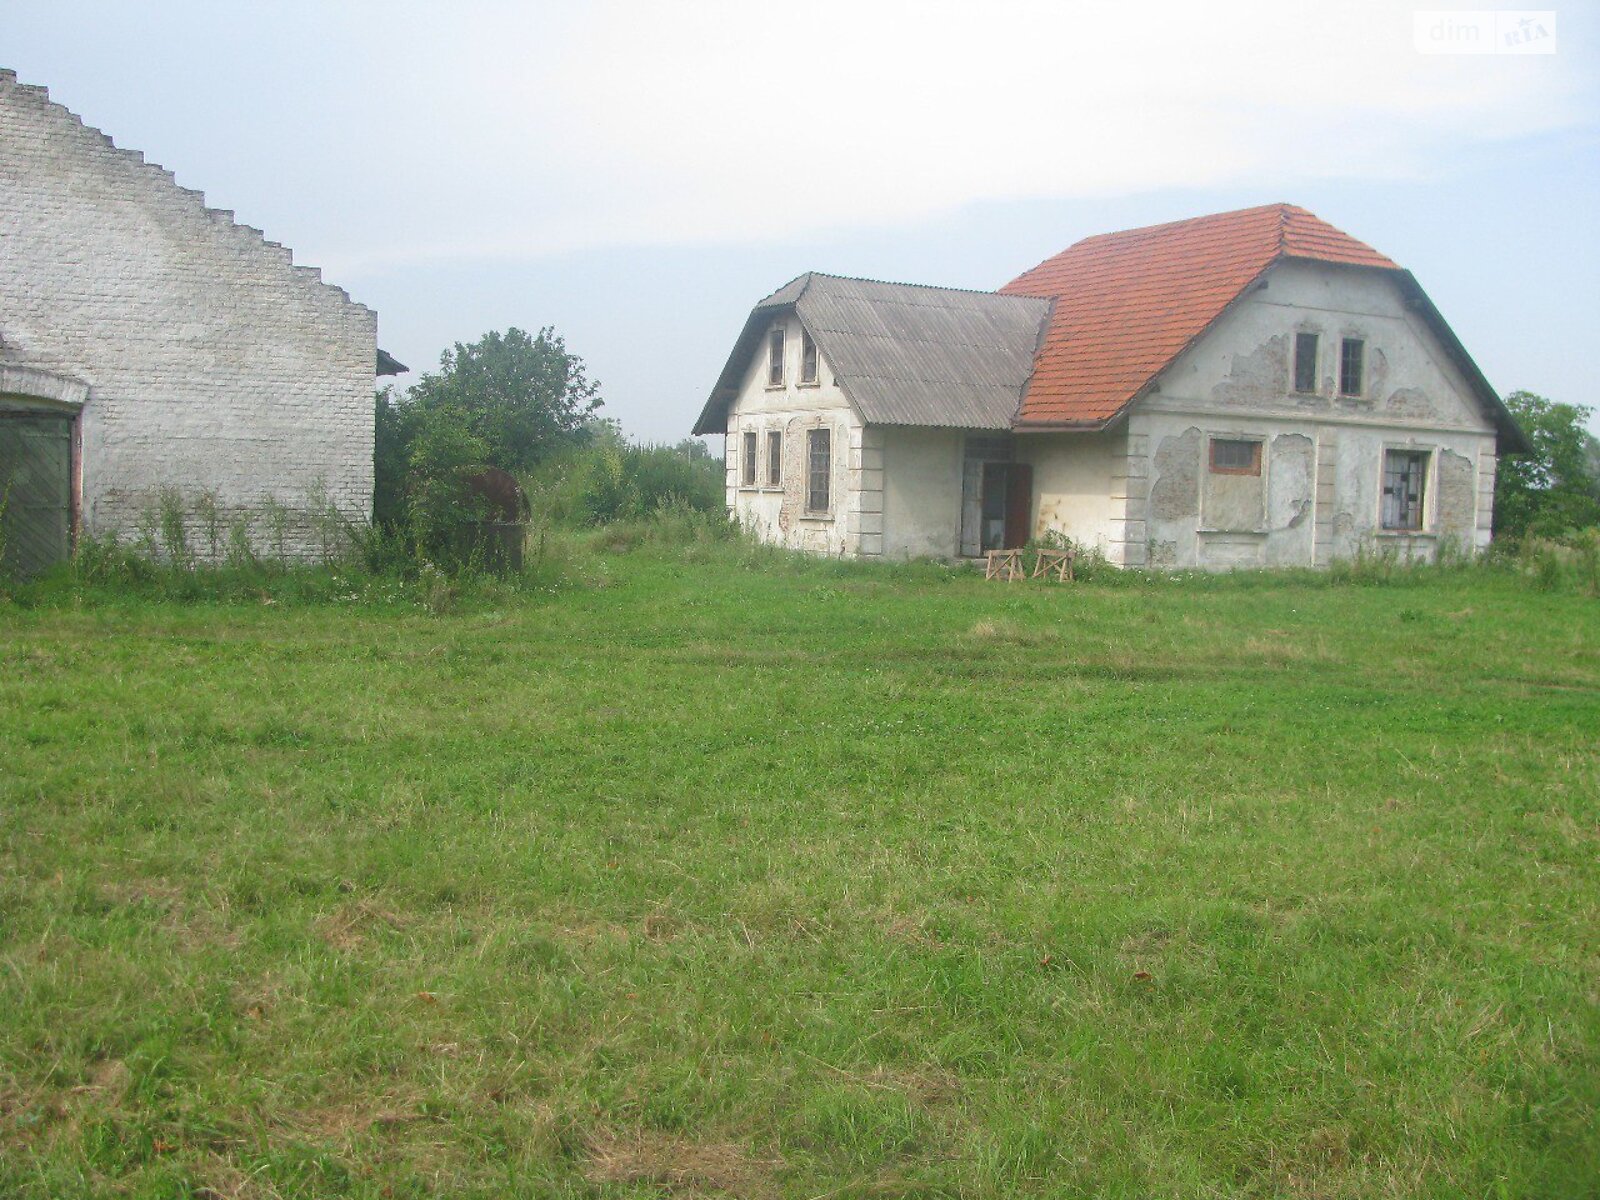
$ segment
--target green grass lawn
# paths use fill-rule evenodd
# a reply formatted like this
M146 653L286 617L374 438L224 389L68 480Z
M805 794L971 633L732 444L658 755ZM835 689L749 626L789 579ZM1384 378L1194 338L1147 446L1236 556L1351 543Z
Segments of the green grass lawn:
M1600 603L1480 571L1430 573L1378 587L1265 576L1146 584L1000 585L926 566L889 570L703 550L642 549L581 562L582 585L477 600L441 617L402 604L162 603L107 595L0 604L0 1196L77 1196L1593 1196L1600 1185Z

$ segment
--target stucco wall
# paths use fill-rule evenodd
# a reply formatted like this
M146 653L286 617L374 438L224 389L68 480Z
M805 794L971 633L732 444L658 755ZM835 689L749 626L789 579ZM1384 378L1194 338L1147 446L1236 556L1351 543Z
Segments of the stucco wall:
M787 359L783 386L768 386L768 337L764 331L728 415L726 453L728 506L734 518L764 541L830 556L883 553L883 463L881 435L866 430L853 406L838 387L829 363L819 354L817 384L799 384L801 327L793 315L773 322L786 330ZM825 515L807 512L807 431L823 426L832 430L832 473L829 510ZM783 432L781 484L776 488L768 486L767 434L774 429ZM753 486L743 483L744 432L756 432L756 477Z
M1125 491L1126 435L1120 430L1112 432L1022 435L1016 439L1016 459L1033 465L1033 536L1040 537L1052 532L1064 535L1080 545L1097 550L1113 562L1122 563L1126 505Z
M1386 547L1406 557L1433 557L1446 542L1463 549L1482 549L1490 537L1496 436L1465 380L1389 279L1374 272L1285 262L1162 376L1156 393L1137 404L1128 423L1129 477L1145 484L1129 490L1127 562L1164 566L1325 565L1334 558ZM1389 449L1414 449L1428 453L1423 529L1414 535L1381 529L1380 510L1384 453ZM1210 470L1209 444L1212 437L1262 442L1260 476L1230 476ZM1337 396L1338 343L1347 336L1366 340L1366 385L1360 397ZM1294 336L1304 330L1321 336L1316 392L1296 394L1291 374Z
M176 487L191 499L204 490L216 493L224 520L255 514L272 500L292 510L289 550L309 553L318 543L304 508L319 485L339 511L363 520L371 511L376 316L309 268L292 266L290 252L206 205L200 193L177 187L171 174L112 143L35 87L19 85L11 72L0 74L0 360L74 377L89 384L81 416L81 521L86 530L132 532L162 487Z
M948 428L895 427L884 429L884 475L885 555L898 558L954 558L959 552L964 432Z

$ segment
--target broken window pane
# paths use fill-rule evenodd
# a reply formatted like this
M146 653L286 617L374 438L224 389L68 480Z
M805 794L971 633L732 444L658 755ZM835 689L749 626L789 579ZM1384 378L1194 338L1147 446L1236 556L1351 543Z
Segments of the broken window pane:
M1423 526L1423 506L1428 456L1426 452L1390 450L1385 453L1381 522L1383 528L1394 530L1420 530Z
M1341 343L1340 380L1340 395L1356 397L1363 394L1364 382L1364 341L1360 339L1346 338Z
M1295 342L1294 391L1301 393L1313 393L1317 391L1317 362L1319 343L1319 336L1315 333L1297 333Z
M769 386L782 386L784 382L785 332L782 327L772 329L769 339Z

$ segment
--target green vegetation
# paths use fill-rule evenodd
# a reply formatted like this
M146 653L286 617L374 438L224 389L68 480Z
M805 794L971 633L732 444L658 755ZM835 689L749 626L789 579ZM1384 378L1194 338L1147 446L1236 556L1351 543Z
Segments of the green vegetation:
M453 573L479 565L481 543L469 532L490 510L487 497L468 482L489 467L515 475L531 502L529 516L538 529L590 527L611 522L651 520L659 514L724 514L724 481L721 461L710 457L705 443L690 438L673 447L630 443L614 423L598 418L599 385L588 380L584 363L550 327L533 337L514 327L444 353L439 372L426 374L401 398L388 387L376 393L374 536L366 539L369 563L381 559L387 569L413 572L425 564Z
M18 589L0 605L0 1188L5 1197L574 1196L1588 1196L1600 1175L1600 746L1600 621L1583 577L1567 566L1414 570L1366 562L1338 576L1099 577L1077 586L987 584L960 570L809 562L751 546L681 513L552 544L529 579L442 581L241 567L134 575L121 559Z
M1583 426L1593 410L1583 406L1553 402L1528 391L1516 391L1506 397L1506 404L1531 443L1532 453L1503 457L1496 476L1495 501L1495 535L1504 541L1517 542L1529 537L1564 540L1577 531L1600 527L1600 444Z

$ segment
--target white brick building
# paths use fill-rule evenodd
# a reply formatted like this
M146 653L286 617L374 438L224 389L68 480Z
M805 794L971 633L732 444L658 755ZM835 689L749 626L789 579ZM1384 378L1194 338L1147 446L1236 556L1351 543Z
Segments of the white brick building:
M163 488L177 488L189 505L211 496L224 524L250 518L258 548L269 542L262 514L279 506L286 511L290 553L313 554L319 544L307 509L319 493L353 521L371 515L377 315L306 267L293 265L290 251L206 204L201 193L177 186L171 173L126 150L10 71L0 71L0 471L9 493L6 533L13 564L34 569L65 553L71 532L133 534Z

